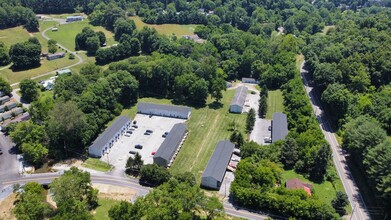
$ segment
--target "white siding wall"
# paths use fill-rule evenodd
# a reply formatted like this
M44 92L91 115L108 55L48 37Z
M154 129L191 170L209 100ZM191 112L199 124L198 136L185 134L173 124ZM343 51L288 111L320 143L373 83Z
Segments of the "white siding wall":
M201 183L202 186L209 188L215 189L219 189L218 182L217 184L218 180L217 182L214 178L210 177L203 177Z
M183 114L180 112L171 111L163 110L153 109L149 109L151 110L143 110L139 111L140 113L149 114L157 115L161 116L176 117L184 118L188 118L188 116L187 114Z

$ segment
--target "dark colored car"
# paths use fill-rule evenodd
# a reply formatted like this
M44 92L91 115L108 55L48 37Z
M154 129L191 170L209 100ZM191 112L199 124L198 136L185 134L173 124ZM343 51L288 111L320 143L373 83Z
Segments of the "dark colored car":
M134 122L133 120L133 124L137 124L137 123L136 119Z
M154 133L153 132L152 130L146 130L146 132L150 133Z
M150 135L152 133L146 132L145 131L144 135Z
M136 151L131 151L133 150L129 151L129 154L136 154Z
M133 132L129 130L127 131L125 132L129 134L130 134L134 133Z
M134 146L136 147L134 148L138 149L142 149L144 147L142 145L138 144Z
M3 153L2 149L0 149L0 155L4 154Z
M132 125L133 128L138 128L138 125Z
M271 131L272 130L272 126L268 126L268 131Z

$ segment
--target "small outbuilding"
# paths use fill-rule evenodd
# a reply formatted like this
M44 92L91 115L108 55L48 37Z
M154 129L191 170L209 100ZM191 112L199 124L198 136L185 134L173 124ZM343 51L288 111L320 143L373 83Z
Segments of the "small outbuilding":
M191 112L191 108L189 107L182 106L168 105L149 103L139 103L137 106L138 113L150 115L154 115L161 116L177 118L188 119L190 116Z
M311 184L302 182L302 181L297 178L292 179L288 180L287 180L286 184L286 188L289 189L302 189L310 196L312 195L312 191L313 187Z
M82 16L70 16L66 17L66 22L72 22L79 21L83 21L84 17Z
M8 96L2 96L4 97L0 97L0 105L1 105L9 101L10 101L10 97Z
M242 79L242 83L258 84L259 84L259 81L253 78L247 78L243 77Z
M64 52L61 52L53 54L49 54L45 57L47 57L47 60L53 60L57 59L62 58L66 55L65 54Z
M271 134L272 142L273 143L279 140L284 140L287 135L289 131L288 130L287 116L283 113L279 112L275 113L274 112L272 119L272 130Z
M120 116L115 120L113 124L104 131L93 143L89 148L89 155L93 157L100 157L106 153L120 137L120 136L124 134L129 127L130 129L131 123L131 122L129 118L124 116Z
M214 189L218 190L222 184L225 173L228 165L232 156L234 148L234 144L227 140L223 141L220 141L217 145L202 175L201 186L207 188Z
M57 70L56 72L56 76L67 74L70 75L71 74L71 70L69 69L60 69L62 70Z
M159 148L153 158L154 163L161 166L166 167L167 167L171 164L171 160L172 160L175 153L183 142L186 136L187 130L187 126L183 123L178 123L173 126L173 127Z
M234 97L230 105L229 111L232 113L242 113L242 112L247 95L248 88L244 86L241 86L236 89Z

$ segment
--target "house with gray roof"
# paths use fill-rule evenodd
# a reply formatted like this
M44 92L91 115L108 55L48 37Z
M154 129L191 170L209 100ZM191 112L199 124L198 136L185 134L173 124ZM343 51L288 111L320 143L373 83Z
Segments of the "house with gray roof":
M234 144L227 140L223 141L220 141L217 145L202 175L201 186L207 188L214 189L218 190L222 184L226 169L230 161L234 148Z
M154 115L161 116L177 118L188 119L190 116L191 112L191 108L189 107L172 105L168 105L151 103L145 103L141 102L137 106L138 113L150 115Z
M242 113L242 112L247 95L248 88L244 86L241 86L236 89L234 97L230 105L229 111L232 113Z
M272 117L272 130L271 134L272 142L273 143L279 140L284 140L287 135L289 131L288 130L287 116L283 113L279 112L275 113L274 113Z
M242 83L243 83L258 84L259 82L259 81L253 78L249 78L243 77L242 79Z
M4 97L0 97L0 105L1 105L9 101L10 101L10 97L8 96L2 96Z
M168 167L172 160L175 153L178 149L178 147L182 144L187 132L187 128L185 124L183 123L178 123L173 126L173 127L159 148L153 158L154 163L164 167Z
M115 120L113 124L109 127L101 134L98 137L92 144L89 148L89 155L93 157L100 157L106 153L108 152L108 151L113 145L126 131L131 126L131 122L129 118L124 116L120 116Z

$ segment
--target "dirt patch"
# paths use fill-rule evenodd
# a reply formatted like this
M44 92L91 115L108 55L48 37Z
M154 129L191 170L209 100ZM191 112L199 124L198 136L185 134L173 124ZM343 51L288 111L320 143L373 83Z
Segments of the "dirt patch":
M16 220L15 216L12 214L12 210L14 207L14 203L16 198L15 194L12 194L6 198L2 201L0 203L0 219L12 220Z
M130 200L134 199L137 195L137 192L129 188L125 187L114 186L105 184L93 184L93 187L99 190L99 198L103 198L117 200Z

